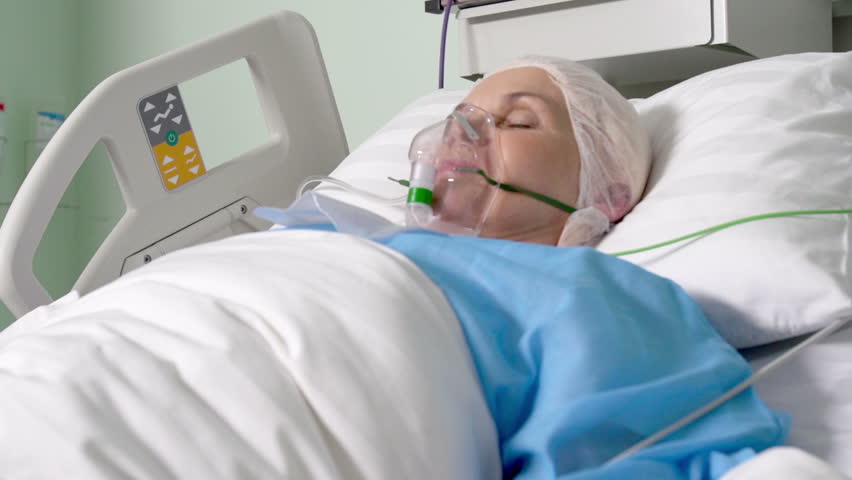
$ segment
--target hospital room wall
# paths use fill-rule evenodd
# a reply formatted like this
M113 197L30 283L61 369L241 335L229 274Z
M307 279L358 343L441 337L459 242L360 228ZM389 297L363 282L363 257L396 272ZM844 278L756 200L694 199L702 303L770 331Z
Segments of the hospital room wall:
M438 51L441 17L424 13L422 0L379 0L371 2L318 0L181 0L149 0L142 2L123 0L80 0L84 16L82 69L85 73L83 94L112 72L279 10L292 10L305 16L316 30L350 145L354 146L375 130L394 113L416 97L436 88ZM457 77L455 56L450 54L447 75L449 87L466 86L468 82ZM450 48L455 44L456 28L449 28Z
M82 72L80 98L110 73L281 9L295 11L306 17L316 30L350 148L354 148L412 100L436 88L441 16L424 13L422 0L378 0L373 2L317 0L148 0L144 2L125 0L80 0L83 19L80 60ZM121 214L120 197L105 156L101 154L90 158L84 168L80 187L83 217L81 221L82 257L88 259ZM229 88L229 81L200 86L205 91L193 93L209 99L209 105L188 105L193 126L218 115L227 116L243 102L256 102L250 89ZM257 127L262 121L235 121L229 119L228 134L204 139L201 149L206 161L212 152L233 151L233 145L258 136ZM447 87L460 88L470 84L457 76L456 56L451 54L447 66ZM449 28L449 46L456 45L456 28ZM216 103L230 107L216 109Z
M0 218L4 217L25 173L26 166L35 158L34 126L34 113L41 110L67 112L75 103L79 94L77 54L79 47L79 9L76 0L0 0L0 97L7 104L6 147L0 167ZM35 267L36 274L45 279L48 290L55 290L73 280L79 261L74 253L78 250L77 205L73 192L69 192L58 209L39 249ZM0 303L0 329L12 320L11 314Z

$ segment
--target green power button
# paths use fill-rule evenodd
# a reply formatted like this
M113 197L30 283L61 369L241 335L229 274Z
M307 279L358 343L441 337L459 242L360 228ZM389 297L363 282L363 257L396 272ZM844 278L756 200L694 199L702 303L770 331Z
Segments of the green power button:
M177 132L173 130L170 130L172 131L167 132L165 138L166 142L170 145L173 146L177 144L179 140L179 138Z

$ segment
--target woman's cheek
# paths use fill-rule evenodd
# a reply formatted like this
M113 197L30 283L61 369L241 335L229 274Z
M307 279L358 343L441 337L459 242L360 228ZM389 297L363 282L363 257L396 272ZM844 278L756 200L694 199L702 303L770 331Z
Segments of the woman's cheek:
M506 183L535 180L539 177L548 175L550 168L548 168L545 152L541 145L534 142L514 142L511 144L503 144L501 150L502 162L502 174L505 178Z

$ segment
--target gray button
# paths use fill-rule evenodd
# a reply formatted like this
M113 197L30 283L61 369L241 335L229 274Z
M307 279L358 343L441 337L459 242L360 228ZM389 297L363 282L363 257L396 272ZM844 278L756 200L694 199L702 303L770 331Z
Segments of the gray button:
M167 141L167 135L172 131L179 136L192 129L190 124L178 86L174 86L143 99L139 102L138 109L143 125L148 136L149 142L152 147Z

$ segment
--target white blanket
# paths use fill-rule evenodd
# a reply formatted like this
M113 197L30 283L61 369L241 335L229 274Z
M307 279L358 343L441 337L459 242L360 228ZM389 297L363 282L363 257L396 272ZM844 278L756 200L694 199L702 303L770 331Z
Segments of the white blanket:
M777 447L768 450L747 462L738 466L727 473L721 480L756 480L779 479L812 480L848 480L846 477L821 460L800 449L791 447Z
M27 315L0 335L0 478L171 479L268 478L323 479L501 478L496 434L458 323L440 291L403 256L371 242L334 233L299 231L249 234L173 253L82 298L71 296Z

